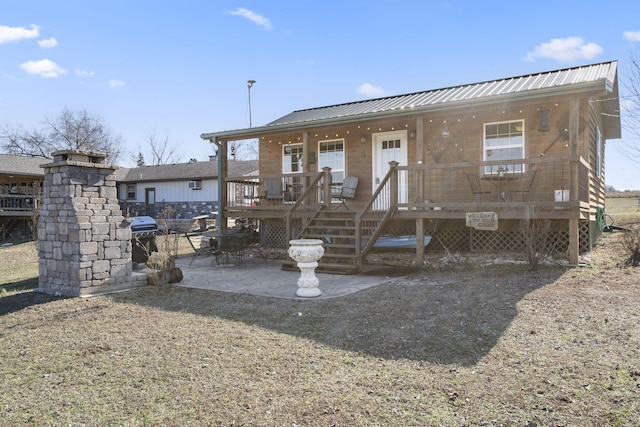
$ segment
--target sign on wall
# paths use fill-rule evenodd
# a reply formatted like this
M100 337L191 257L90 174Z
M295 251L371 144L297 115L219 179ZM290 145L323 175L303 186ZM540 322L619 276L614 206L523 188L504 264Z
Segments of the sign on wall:
M498 217L497 213L493 212L466 212L466 226L471 227L477 230L481 230L496 231L498 228Z

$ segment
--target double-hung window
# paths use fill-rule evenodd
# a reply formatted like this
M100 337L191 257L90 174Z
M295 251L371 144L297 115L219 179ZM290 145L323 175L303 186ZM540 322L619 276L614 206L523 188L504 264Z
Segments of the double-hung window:
M304 172L303 155L303 144L299 144L288 144L282 147L283 153L283 174L292 174ZM285 197L285 201L295 201L303 191L303 182L301 176L283 177L283 188Z
M129 200L135 200L137 197L137 191L136 184L127 184L126 189L126 198Z
M509 173L520 173L524 172L522 164L513 161L524 158L524 120L513 121L492 123L488 123L484 125L484 141L483 152L485 161L505 161L504 164L497 164L485 166L485 174L496 174L502 171Z
M332 184L339 184L343 182L345 169L344 162L344 139L339 139L335 140L319 141L319 159L318 163L319 171L324 167L331 167Z

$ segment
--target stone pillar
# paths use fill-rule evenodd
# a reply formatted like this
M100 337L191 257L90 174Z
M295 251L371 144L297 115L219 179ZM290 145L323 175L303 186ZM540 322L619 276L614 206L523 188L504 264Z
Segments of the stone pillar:
M37 291L66 296L86 296L146 285L146 276L132 271L131 248L131 224L124 218L118 203L114 167L105 163L106 155L102 153L70 151L53 152L53 162L41 166L45 171L41 208L38 225L39 281Z

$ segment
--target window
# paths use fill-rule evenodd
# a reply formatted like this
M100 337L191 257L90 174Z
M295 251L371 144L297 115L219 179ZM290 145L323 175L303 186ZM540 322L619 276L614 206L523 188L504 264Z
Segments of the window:
M484 125L484 145L483 149L485 161L494 161L505 160L508 165L507 173L519 173L523 172L523 164L513 164L510 160L524 159L524 120L507 122L489 123ZM485 166L485 174L493 174L497 173L501 165Z
M283 147L283 173L300 173L304 171L303 158L303 144L288 144ZM303 181L301 177L297 176L293 177L287 177L283 179L283 185L285 202L292 202L296 200L303 191Z
M602 178L603 156L604 148L604 143L599 125L596 129L596 173L599 178Z
M199 190L202 188L202 184L201 180L192 180L194 181L189 181L189 188L193 190Z
M303 155L303 144L288 144L283 147L283 173L294 173L303 171L302 155Z
M126 198L129 200L135 200L137 197L136 184L127 184L126 190L127 192Z
M344 139L340 139L336 140L320 141L318 152L319 150L318 170L321 171L323 167L331 167L332 182L333 184L342 183L345 174L344 157Z

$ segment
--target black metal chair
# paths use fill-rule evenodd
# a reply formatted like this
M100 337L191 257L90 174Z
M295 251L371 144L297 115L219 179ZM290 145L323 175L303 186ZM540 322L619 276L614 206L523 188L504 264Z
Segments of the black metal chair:
M219 239L218 251L216 253L216 263L219 264L221 260L224 265L228 265L230 256L236 260L239 264L244 265L244 253L247 247L246 236L242 233L224 233Z
M529 169L528 171L524 173L522 178L518 179L515 183L516 187L515 189L509 190L511 196L511 200L515 201L519 192L520 195L520 202L529 201L530 191L536 176L538 170L533 170Z
M476 196L479 196L481 202L483 200L485 195L492 195L490 190L483 189L479 176L474 174L469 174L465 173L466 176L471 189L472 198L472 202L474 201Z

